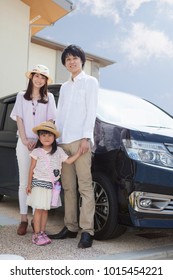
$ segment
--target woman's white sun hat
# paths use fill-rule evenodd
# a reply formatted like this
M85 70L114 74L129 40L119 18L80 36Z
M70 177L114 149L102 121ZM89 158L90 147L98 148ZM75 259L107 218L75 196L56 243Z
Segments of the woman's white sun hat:
M47 77L48 81L47 80L48 84L51 84L53 81L49 74L49 70L45 65L37 64L39 65L35 65L32 70L28 71L25 73L26 77L30 79L32 77L31 74L33 73L37 73L42 75L46 77Z

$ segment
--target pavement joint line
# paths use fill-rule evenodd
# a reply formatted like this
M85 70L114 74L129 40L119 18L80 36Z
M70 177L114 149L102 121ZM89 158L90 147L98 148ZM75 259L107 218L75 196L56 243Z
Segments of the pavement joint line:
M115 253L117 254L103 255L98 257L97 259L114 260L146 260L150 259L151 260L164 259L168 257L173 259L173 245L168 245L166 246L158 247L150 249L138 251L133 252Z

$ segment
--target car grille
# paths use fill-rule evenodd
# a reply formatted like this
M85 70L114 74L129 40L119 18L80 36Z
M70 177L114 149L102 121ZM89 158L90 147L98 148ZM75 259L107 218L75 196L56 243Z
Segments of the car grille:
M168 205L164 208L164 213L165 211L168 212L166 211L170 212L170 210L172 215L173 213L173 200L171 200ZM169 212L168 214L170 214Z

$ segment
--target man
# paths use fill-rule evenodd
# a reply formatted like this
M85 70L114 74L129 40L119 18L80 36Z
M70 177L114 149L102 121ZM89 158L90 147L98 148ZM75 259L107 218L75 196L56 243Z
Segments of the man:
M93 132L96 116L98 92L98 82L96 78L85 74L83 70L86 60L84 51L80 47L73 45L69 45L63 52L61 58L62 63L70 73L70 79L61 86L58 104L56 121L56 125L60 133L59 144L69 155L73 155L80 148L82 152L82 156L71 165L63 164L62 173L62 183L64 190L65 212L64 222L65 226L59 233L53 235L49 235L50 238L55 239L76 238L80 227L82 231L81 238L77 248L86 248L91 247L94 234L94 218L95 206L94 191L92 186L91 163L91 145L93 138ZM78 207L77 184L81 199L79 218L79 224L78 221Z

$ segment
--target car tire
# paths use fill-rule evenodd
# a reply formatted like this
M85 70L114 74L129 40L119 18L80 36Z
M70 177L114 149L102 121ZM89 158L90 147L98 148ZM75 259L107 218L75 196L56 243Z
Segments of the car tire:
M94 238L98 240L105 240L117 237L121 235L125 232L126 227L123 226L118 224L118 202L117 195L115 189L115 188L107 176L102 173L98 172L94 172L92 176L93 176L93 184L95 196L95 204L96 202L95 208L94 225L95 231Z
M2 201L2 200L4 196L5 195L1 195L0 193L0 201Z

